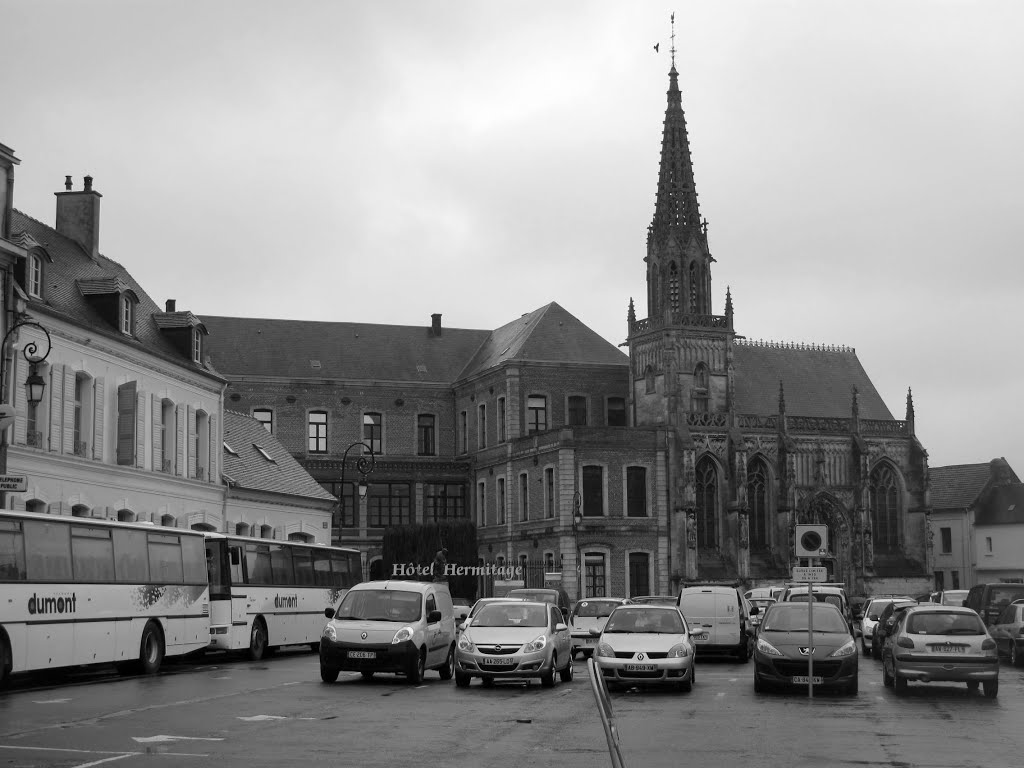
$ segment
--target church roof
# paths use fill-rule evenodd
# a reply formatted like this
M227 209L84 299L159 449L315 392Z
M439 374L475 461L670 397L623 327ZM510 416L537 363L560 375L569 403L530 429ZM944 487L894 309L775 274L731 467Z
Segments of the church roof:
M939 510L965 510L972 505L983 491L991 479L990 463L985 463L953 465L929 468L930 486L930 497L932 508Z
M858 394L859 416L863 419L894 420L892 415L852 350L847 348L832 349L764 344L737 343L733 348L736 406L737 413L773 414L779 411L779 386L782 382L787 416L797 416L850 418L852 412L852 389L856 387Z
M231 487L238 487L248 490L261 491L327 501L337 499L317 483L288 451L260 422L247 415L229 410L224 410L224 434L223 475ZM266 452L267 456L262 455L259 448Z

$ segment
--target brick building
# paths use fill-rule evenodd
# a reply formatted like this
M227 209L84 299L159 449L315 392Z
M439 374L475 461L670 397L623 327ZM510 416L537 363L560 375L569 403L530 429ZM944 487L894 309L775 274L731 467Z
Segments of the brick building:
M822 561L833 577L857 592L923 590L929 586L927 454L915 436L913 402L908 390L905 419L894 419L851 348L754 342L739 334L730 291L722 315L712 309L711 255L706 224L700 216L678 76L672 62L656 198L646 253L636 255L647 275L647 317L639 320L629 300L627 356L555 303L545 306L492 331L443 328L440 313L419 327L204 316L215 370L228 380L228 406L259 418L321 484L342 500L335 538L362 548L376 577L383 531L388 525L452 517L471 517L479 527L480 561L511 564L538 561L572 593L616 595L667 592L689 579L737 579L751 584L783 581L797 562L792 556L794 525L814 521L830 525L830 552ZM365 476L353 460L372 453L373 469ZM360 500L351 481L368 479L370 492Z

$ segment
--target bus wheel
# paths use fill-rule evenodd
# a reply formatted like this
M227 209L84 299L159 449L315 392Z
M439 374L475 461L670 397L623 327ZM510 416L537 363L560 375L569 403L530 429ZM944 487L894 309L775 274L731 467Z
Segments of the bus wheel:
M140 644L139 670L144 674L153 675L159 671L164 657L165 649L162 634L157 623L150 621L146 625L143 631Z
M248 651L248 658L253 661L258 661L262 659L267 651L268 639L266 627L262 618L257 618L253 623L250 636L250 645Z
M11 658L11 654L6 636L4 632L0 629L0 688L3 688L8 681L9 677L9 671L12 664Z

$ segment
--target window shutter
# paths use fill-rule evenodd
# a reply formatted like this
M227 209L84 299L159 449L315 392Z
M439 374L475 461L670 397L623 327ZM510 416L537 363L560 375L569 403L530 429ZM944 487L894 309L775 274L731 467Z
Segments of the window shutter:
M105 460L104 450L105 446L104 438L105 434L105 380L97 377L94 381L94 416L93 439L93 456L101 461Z
M74 422L75 404L74 399L75 395L76 373L70 366L65 366L63 376L62 451L62 453L74 455L76 447L74 443Z
M210 414L208 419L209 441L209 445L207 473L207 482L214 482L214 477L219 484L219 461L220 453L218 437L218 422L216 414Z
M117 434L117 465L130 465L134 464L135 439L137 398L136 393L137 382L130 381L118 387L117 405L118 409Z
M180 404L176 406L176 459L175 474L180 476L187 468L185 461L185 429L186 407Z
M144 468L145 464L145 436L146 414L146 395L140 391L137 395L136 412L136 459L135 466L139 468Z
M40 425L47 427L49 446L52 451L60 452L62 433L61 409L63 402L63 372L64 366L60 364L52 364L50 371L50 380L48 384L50 392L48 413L45 415L48 419L48 425Z
M152 422L153 426L152 437L153 471L163 471L163 434L162 411L162 398L154 393L151 406Z
M27 443L27 419L28 409L27 396L24 386L13 385L14 393L14 402L16 417L14 423L14 443L23 445ZM23 373L20 369L20 357L16 354L12 357L11 376L11 382L17 382L28 376L27 372Z
M187 441L186 445L188 460L188 465L187 478L196 478L197 457L196 454L196 409L190 406L186 406L186 417Z

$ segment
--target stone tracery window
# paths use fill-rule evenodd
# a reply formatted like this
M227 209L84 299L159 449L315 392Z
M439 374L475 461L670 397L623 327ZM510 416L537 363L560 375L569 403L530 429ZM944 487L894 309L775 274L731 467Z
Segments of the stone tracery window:
M899 534L899 485L897 475L889 464L881 464L872 471L869 480L869 499L873 533L873 543L876 551L895 551L900 547Z
M696 468L695 477L697 508L697 525L698 547L706 549L718 549L718 532L717 511L718 489L717 471L714 462L708 458L703 458L698 463Z
M680 308L679 303L679 277L676 263L674 261L670 264L669 273L669 302L670 308L673 314L678 313Z
M747 475L747 499L749 510L749 546L752 551L766 549L770 547L768 497L768 472L763 460L757 457L749 465Z

